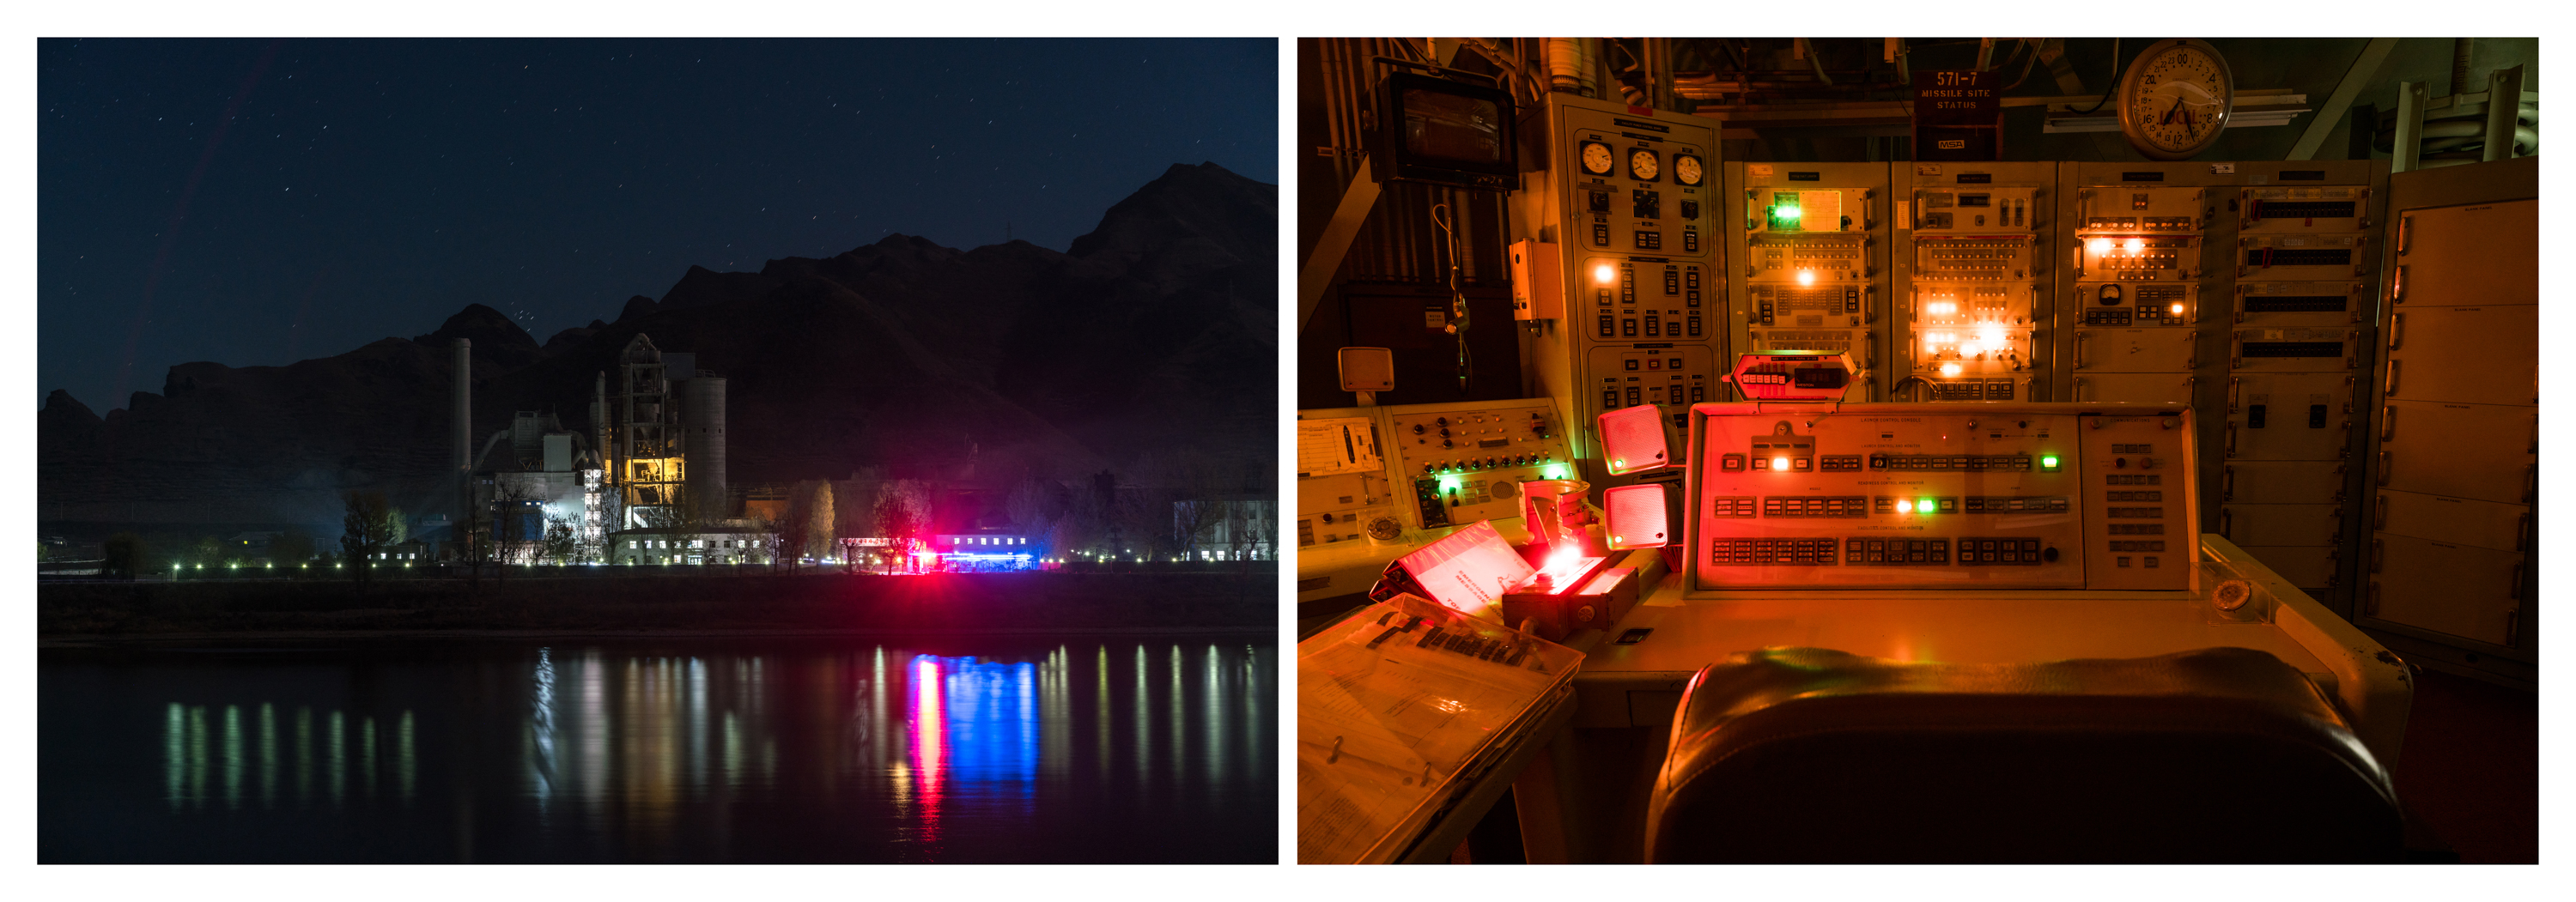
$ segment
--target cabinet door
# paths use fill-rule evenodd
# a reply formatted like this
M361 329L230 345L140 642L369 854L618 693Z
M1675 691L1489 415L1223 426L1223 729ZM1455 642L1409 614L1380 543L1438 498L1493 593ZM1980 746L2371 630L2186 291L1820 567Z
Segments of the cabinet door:
M2242 460L2338 460L2345 456L2350 437L2349 405L2354 381L2346 373L2246 373L2231 376L2230 393L2233 411L2229 416L2224 441L2227 458Z
M2188 329L2079 329L2075 330L2075 370L2085 373L2186 373L2196 365L2196 333Z
M2398 265L2404 268L2395 309L2408 310L2426 307L2536 304L2538 293L2538 268L2524 261L2539 261L2537 199L2512 202L2412 210L2400 214Z
M2537 403L2537 305L2405 308L2392 313L2388 332L2392 344L2383 373L2388 398L2395 399L2517 405Z
M2527 503L2535 459L2537 417L2534 408L2455 403L2391 400L2381 408L2379 484L2384 489L2515 504Z
M2502 646L2512 646L2521 637L2514 635L2521 591L2523 555L2405 536L2379 535L2373 539L2371 587L2363 602L2365 616Z
M2239 546L2246 552L2296 587L2304 589L2328 589L2335 586L2339 547L2330 546Z
M2264 504L2315 504L2340 502L2345 491L2348 465L2340 461L2238 461L2223 464L2222 500L2239 503Z
M2092 402L2162 403L2191 403L2194 381L2190 374L2178 373L2090 373L2073 377L2074 400Z
M2226 504L2221 506L2220 534L2241 546L2274 545L2328 546L2338 542L2343 508L2330 504Z
M2386 534L2443 541L2500 551L2524 552L2529 509L2521 505L2397 491L2382 491L2375 494L2375 529Z

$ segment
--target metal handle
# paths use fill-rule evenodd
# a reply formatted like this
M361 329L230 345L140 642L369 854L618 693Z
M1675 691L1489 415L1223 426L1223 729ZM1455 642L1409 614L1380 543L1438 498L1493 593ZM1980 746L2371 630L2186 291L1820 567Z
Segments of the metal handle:
M2395 396L2398 392L2400 368L2401 360L2391 359L2388 363L2386 378L2382 396Z
M2383 494L2376 494L2372 514L2372 529L2377 530L2385 529L2387 497Z
M2392 314L2388 340L2386 347L2391 352L2401 349L2404 323L2404 315L2401 311Z
M2220 520L2220 535L2233 541L2232 530L2232 510L2222 508Z
M2240 412L2241 378L2230 376L2228 386L2228 412L2232 414Z
M2375 477L2374 481L2376 485L2384 486L2388 484L2391 459L2390 451L2384 450L2379 451Z
M2528 533L2530 513L2526 511L2518 514L2516 530L2514 540L2514 551L2519 552L2524 551L2526 547L2526 538Z
M2198 332L2185 332L2183 338L2188 347L2186 369L2195 369L2199 367L2198 356Z
M2526 465L2523 489L2522 502L2527 504L2535 501L2536 487L2536 463Z
M2077 331L2074 337L2073 369L2085 369L2084 356L2084 350L2086 346L2087 333Z
M2380 442L2387 442L2393 440L2394 420L2395 408L2391 405L2383 405L2382 418L2382 426L2379 436Z
M2401 216L2395 253L2399 256L2406 256L2409 251L2412 219L2411 215Z
M2074 377L2072 388L2075 401L2086 401L2089 385L2088 381L2082 377Z
M2409 266L2401 263L2397 268L2391 282L2391 294L2390 299L2392 303L2403 303L2405 299L2406 279Z
M2236 450L2236 427L2234 421L2229 421L2224 433L2224 451L2226 455L2232 457Z
M2233 486L2235 473L2232 465L2222 465L2222 501L2228 501L2233 500Z
M2369 564L2369 572L2374 574L2381 573L2384 556L2384 541L2378 538L2373 538L2371 545L2371 556Z

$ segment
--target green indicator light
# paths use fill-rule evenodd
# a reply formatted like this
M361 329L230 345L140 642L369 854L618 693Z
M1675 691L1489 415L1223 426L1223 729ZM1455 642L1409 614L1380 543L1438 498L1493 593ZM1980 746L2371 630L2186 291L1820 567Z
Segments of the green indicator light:
M1545 478L1552 479L1562 479L1567 478L1566 470L1562 464L1552 465L1545 468L1544 473Z
M2041 466L2045 469L2056 469L2059 465L2059 458L2054 455L2046 455L2041 458Z
M1440 488L1446 491L1454 491L1460 487L1462 481L1460 476L1456 474L1446 474L1441 477L1439 482Z
M1918 499L1917 506L1918 512L1927 514L1936 512L1936 504L1935 499L1929 498Z
M1793 206L1782 206L1775 208L1775 214L1777 218L1793 220L1801 218L1801 207Z

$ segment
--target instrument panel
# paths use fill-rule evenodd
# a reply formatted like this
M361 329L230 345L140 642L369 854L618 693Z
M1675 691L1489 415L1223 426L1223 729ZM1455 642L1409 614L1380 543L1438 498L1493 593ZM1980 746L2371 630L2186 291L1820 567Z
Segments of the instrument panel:
M2196 588L2193 418L2185 405L2087 404L1881 404L1865 405L1732 403L1695 405L1690 416L1689 589L2050 589L2175 590Z

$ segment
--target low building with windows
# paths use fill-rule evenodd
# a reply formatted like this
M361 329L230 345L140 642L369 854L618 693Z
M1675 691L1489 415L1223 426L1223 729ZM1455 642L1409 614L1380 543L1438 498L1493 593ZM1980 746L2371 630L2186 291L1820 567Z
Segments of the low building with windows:
M722 523L703 526L647 527L614 531L608 534L608 563L620 565L725 564L771 564L777 546L775 533L742 523Z

